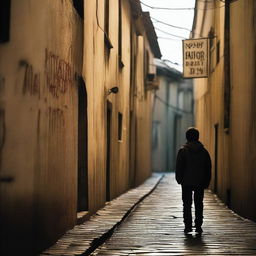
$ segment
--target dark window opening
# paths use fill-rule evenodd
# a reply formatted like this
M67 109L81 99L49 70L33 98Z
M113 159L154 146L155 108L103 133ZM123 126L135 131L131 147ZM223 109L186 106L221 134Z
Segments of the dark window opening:
M147 81L149 70L149 54L148 50L145 50L144 55L144 77L145 81Z
M216 63L218 64L220 60L220 41L217 42L216 51Z
M211 26L211 28L208 34L209 39L209 43L210 49L212 49L214 45L214 40L215 36L214 35L214 30Z
M11 4L11 0L1 0L0 3L0 43L5 43L9 41L10 39L10 20Z
M87 94L85 84L83 78L79 76L78 87L78 190L77 211L79 212L88 210L88 130L87 107Z
M106 162L107 160L106 167L106 201L110 201L111 197L110 189L111 175L111 132L112 128L111 124L112 120L112 103L108 101L107 102L107 149Z
M118 35L118 53L119 63L119 67L122 68L124 67L124 63L122 61L122 0L119 0L119 10L118 8L119 13L118 14L119 18Z
M121 113L118 113L118 140L121 141L122 141L122 121L123 117Z
M105 56L107 57L107 61L109 59L110 51L113 47L113 46L109 37L109 10L110 12L109 7L109 0L105 0L105 17L104 21L105 19L104 26L104 40L106 48L105 49Z
M104 30L107 35L109 35L109 0L105 0L105 17Z
M84 17L84 0L73 0L73 5L79 15L83 20Z
M214 153L214 192L217 193L218 191L218 131L219 125L217 124L214 125L215 137L215 144L214 148L215 146Z

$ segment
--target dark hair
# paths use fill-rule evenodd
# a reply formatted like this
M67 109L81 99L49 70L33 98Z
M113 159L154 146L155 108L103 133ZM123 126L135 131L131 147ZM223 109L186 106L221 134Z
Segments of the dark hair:
M192 141L198 141L199 137L199 132L196 128L192 127L190 127L186 132L186 137L187 141L191 142Z

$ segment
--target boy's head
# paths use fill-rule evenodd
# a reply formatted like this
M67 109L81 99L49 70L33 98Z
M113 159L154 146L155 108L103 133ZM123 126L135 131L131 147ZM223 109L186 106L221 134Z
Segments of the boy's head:
M199 140L199 132L196 128L192 127L190 127L186 132L186 138L188 142L197 141Z

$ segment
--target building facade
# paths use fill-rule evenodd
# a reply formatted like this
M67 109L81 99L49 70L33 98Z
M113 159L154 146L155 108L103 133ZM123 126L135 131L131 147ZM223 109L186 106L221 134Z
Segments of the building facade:
M199 79L195 79L195 96L196 124L201 133L201 137L207 148L210 150L213 164L211 187L227 205L239 214L245 217L256 221L256 198L255 200L256 186L255 157L256 153L255 144L256 123L255 114L256 109L255 102L255 85L256 79L255 75L256 45L255 23L256 17L256 4L254 0L234 1L223 1L204 2L197 1L196 5L197 9L195 16L192 35L192 38L209 37L209 53L210 57L209 72L208 78Z
M0 191L1 250L10 254L24 251L28 254L38 253L53 243L64 233L95 212L107 202L134 186L138 185L151 175L151 154L150 150L151 132L151 104L153 96L150 85L155 84L155 69L150 65L155 57L161 57L155 33L148 14L142 12L139 1L113 0L102 0L77 1L67 0L59 1L3 0L0 5L1 14L0 31L0 170L1 179ZM17 246L13 248L14 241Z
M159 80L159 89L155 91L153 106L153 119L152 142L152 170L158 172L173 171L175 170L176 158L178 150L185 142L185 132L187 128L193 126L193 85L191 79L182 79L182 73L175 69L170 67L163 61L156 59L155 64L157 68L157 76Z

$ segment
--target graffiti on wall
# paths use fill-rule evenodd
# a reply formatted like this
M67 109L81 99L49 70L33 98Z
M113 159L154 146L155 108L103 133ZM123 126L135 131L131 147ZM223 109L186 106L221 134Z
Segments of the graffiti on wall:
M38 73L34 74L32 65L31 65L24 61L20 61L25 65L25 73L23 85L23 94L37 95L40 96L40 74Z
M69 63L62 59L58 56L54 54L47 49L45 51L45 71L46 81L47 87L52 95L57 98L58 98L60 94L65 94L70 87L74 86L74 72Z

